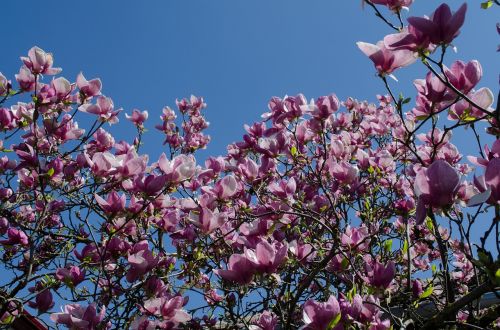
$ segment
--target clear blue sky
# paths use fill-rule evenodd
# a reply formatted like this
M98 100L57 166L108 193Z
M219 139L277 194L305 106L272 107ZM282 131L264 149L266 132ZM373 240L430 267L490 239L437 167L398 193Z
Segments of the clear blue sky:
M361 0L250 0L181 0L173 1L151 0L145 1L89 0L80 2L56 0L42 2L28 0L2 2L2 39L0 55L0 70L12 80L20 65L19 56L25 54L34 44L55 54L55 65L64 68L63 75L73 81L80 70L89 78L99 76L103 82L103 92L129 113L133 107L149 110L150 118L145 126L150 129L144 151L158 156L161 137L154 129L164 105L175 105L174 100L192 94L204 96L208 106L206 115L211 124L209 131L213 141L201 156L225 153L225 145L241 138L244 124L259 120L270 97L301 92L309 98L335 92L342 99L351 96L375 101L375 94L384 93L383 84L375 76L372 64L356 47L355 42L361 40L374 43L391 31L376 18L369 7L361 10ZM481 86L490 86L496 95L499 68L496 47L500 40L495 31L497 9L485 11L480 9L478 1L469 1L468 17L461 35L456 41L461 59L479 59L486 71ZM393 88L410 96L415 96L411 81L425 75L420 65L396 71L400 83ZM430 14L441 2L425 0L416 0L410 15ZM131 123L124 123L117 135L130 138ZM448 1L455 10L463 1Z

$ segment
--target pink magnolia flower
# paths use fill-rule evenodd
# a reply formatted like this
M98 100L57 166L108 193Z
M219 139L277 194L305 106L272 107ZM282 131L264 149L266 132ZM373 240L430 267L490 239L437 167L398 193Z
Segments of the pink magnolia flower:
M76 81L77 85L80 91L86 98L96 96L101 94L101 90L102 86L101 80L97 78L89 81L87 81L82 72L80 72L77 77Z
M10 110L6 108L0 108L0 129L8 130L13 128L16 127L16 118L14 113Z
M95 329L99 326L102 328L107 329L112 326L109 324L100 324L103 320L105 316L105 309L104 305L98 315L97 312L96 306L94 303L85 308L78 304L72 304L66 305L61 313L54 313L50 316L51 320L58 324L62 324L73 330L91 330Z
M139 127L142 127L144 122L147 120L148 116L148 112L146 111L141 112L137 109L133 109L132 115L125 114L126 118Z
M434 44L450 44L453 40L453 39L459 35L461 26L463 25L467 8L466 2L458 9L456 13L452 14L450 8L447 4L443 3L433 13L430 18L416 17L409 17L408 22L417 30L429 38L430 42Z
M430 72L426 75L426 79L415 79L414 84L419 94L423 96L427 101L432 103L437 104L441 102L449 102L455 99L455 96L451 93L449 91L445 84L437 77Z
M314 300L308 300L303 306L303 316L304 326L300 329L307 330L327 330L330 324L340 313L340 308L339 304L337 300L334 296L330 296L327 302L318 302Z
M9 223L8 219L4 217L0 217L0 235L4 235L7 231L9 227Z
M95 263L99 261L101 258L99 251L95 244L91 243L92 244L88 244L83 248L81 253L74 249L74 253L77 258L81 261L91 262Z
M209 209L205 207L201 207L197 210L192 210L189 215L189 220L196 226L200 228L205 234L210 234L218 228L220 228L223 224L227 222L227 214L219 212L217 209L213 212Z
M399 11L403 8L407 9L413 2L413 0L371 0L372 3L387 6L390 10L395 11Z
M126 202L126 198L125 193L121 195L114 191L109 193L106 200L105 200L100 196L98 194L94 194L96 201L103 210L107 213L114 214L124 210Z
M493 158L487 163L485 172L484 176L474 177L474 184L481 193L472 197L468 202L468 206L474 206L482 203L487 202L492 205L498 204L500 200L500 158Z
M167 175L157 175L152 174L147 176L141 175L137 176L134 181L134 185L137 190L142 192L149 196L153 196L160 192L164 187L167 180Z
M500 139L497 139L492 145L491 150L486 144L484 148L484 153L486 157L486 159L480 157L470 156L467 157L469 161L478 166L485 167L487 167L489 161L495 158L500 158Z
M331 158L328 160L329 164L329 171L332 176L342 184L351 184L356 181L358 177L359 171L357 167L345 161L339 162L341 163L333 162Z
M467 120L470 118L479 118L483 116L483 112L462 98L460 101L452 105L449 111L448 115L448 119L455 120ZM494 97L492 91L488 88L481 88L476 91L471 91L468 96L472 101L483 109L490 111L494 111L491 107L494 101Z
M183 297L177 296L170 298L167 296L165 297L149 299L144 302L144 310L151 314L158 316L162 316L165 321L169 323L167 329L171 329L180 324L185 323L191 319L191 316L184 310L181 308L185 305L186 301Z
M278 182L273 182L268 185L268 189L270 193L279 198L287 200L293 200L293 195L295 194L296 190L296 182L294 178L292 177L291 179L287 180L281 180Z
M73 287L77 285L82 282L85 278L85 270L81 270L78 266L69 266L65 268L59 268L57 269L55 274L55 278L63 282L67 285L71 287Z
M450 68L445 68L445 73L450 82L455 88L464 93L468 93L475 87L482 77L483 72L480 63L476 60L472 60L471 62L465 63L461 61L456 61L452 64Z
M152 252L149 250L148 241L142 241L135 244L130 252L128 257L128 261L130 265L130 268L127 273L126 276L127 281L133 282L143 275L145 274L155 267L158 263L159 258L154 256Z
M253 264L257 272L266 273L272 274L276 272L278 268L283 262L287 255L288 247L285 245L280 243L270 244L266 240L262 240L256 245L255 249L245 249L245 255L249 261Z
M289 247L290 252L296 256L299 262L303 263L308 262L315 258L316 254L316 251L314 251L314 247L310 244L306 243L305 244L297 242L295 239L294 241L290 242Z
M339 109L340 105L340 101L335 94L331 94L331 95L319 97L316 101L311 111L311 115L316 118L321 119L326 119L328 118Z
M273 313L266 310L259 315L252 321L252 325L249 326L249 330L273 330L277 327L278 320L277 316Z
M60 68L52 68L53 62L53 57L51 53L47 53L38 47L35 46L30 49L28 53L28 57L20 57L26 67L34 74L41 74L54 75L59 73L63 70Z
M168 179L173 182L181 182L185 180L190 179L195 174L196 168L196 161L192 155L186 155L182 154L175 157L170 161L163 152L159 159L158 164L159 168L167 175Z
M6 77L0 72L0 96L4 96L10 89L10 81L8 81Z
M341 243L351 249L355 249L361 251L367 248L370 241L369 237L368 228L362 226L358 228L353 228L348 225L344 232L341 236Z
M431 45L429 36L426 35L418 30L414 26L410 25L398 33L386 35L383 40L386 47L391 50L406 49L415 52L429 50L431 51L434 50L435 46Z
M416 218L417 224L421 224L425 220L427 207L435 207L439 208L448 206L452 204L459 185L460 179L459 175L455 169L444 160L436 160L426 169L424 168L417 173L415 180L415 187L416 195L418 198Z
M245 255L238 254L234 254L230 256L229 261L227 266L228 270L221 269L217 269L213 271L225 280L237 283L243 285L250 283L252 280L254 272L254 267L252 263L248 259Z
M53 79L51 82L51 87L53 88L55 95L56 100L58 101L62 101L66 100L71 92L72 92L73 88L72 84L66 79L63 77L58 77L60 78Z
M32 74L30 70L25 67L21 67L19 73L15 75L16 80L19 84L21 90L26 91L31 91L35 90L35 84L36 80L34 75Z
M395 277L396 271L395 263L391 260L385 266L376 260L372 265L368 264L365 265L368 274L368 278L370 285L383 289L388 288L390 284Z
M29 240L27 235L21 230L12 227L7 230L7 234L8 238L7 240L2 240L1 239L0 244L7 245L12 246L10 245L15 245L20 244L25 246L29 244Z
M119 121L117 115L122 109L114 110L114 105L112 100L108 97L102 96L98 96L96 104L86 104L82 105L77 109L83 112L94 114L99 116L100 120L107 122L111 124L117 123Z
M416 59L413 52L404 49L396 50L390 50L386 48L383 41L379 41L376 45L363 42L357 42L358 46L363 53L371 59L380 75L389 75L397 69L412 64Z
M31 308L36 308L41 313L45 312L52 308L54 305L53 297L51 292L49 288L44 288L41 282L37 282L34 287L27 289L32 293L36 293L35 301L29 301L28 304Z
M88 165L96 176L103 176L108 175L111 171L116 169L120 164L119 160L115 156L109 152L97 152L93 154L92 158L86 153L84 154L84 158Z

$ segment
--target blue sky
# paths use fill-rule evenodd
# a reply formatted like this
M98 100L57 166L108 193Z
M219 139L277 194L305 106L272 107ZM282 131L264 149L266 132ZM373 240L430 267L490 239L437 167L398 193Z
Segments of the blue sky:
M20 64L19 57L34 45L54 53L55 65L63 68L63 75L73 81L79 71L83 71L87 78L100 77L103 82L103 92L129 113L133 107L149 111L150 117L146 126L151 131L146 135L144 151L158 156L161 137L154 129L164 105L175 106L174 99L195 95L204 96L207 103L206 116L211 124L209 131L213 141L201 156L223 154L227 144L240 139L243 133L243 124L256 122L267 109L267 102L273 96L293 95L302 92L309 98L335 92L342 100L348 96L375 101L375 94L384 93L383 84L375 75L371 62L357 49L355 42L361 40L374 43L391 31L374 16L370 8L361 9L361 1L355 0L265 0L244 1L228 0L203 1L199 0L165 1L157 0L142 1L92 0L80 2L55 0L44 2L43 6L37 1L8 1L2 5L2 25L7 32L2 35L0 70L13 80ZM480 85L492 88L495 94L498 87L498 55L495 51L500 40L495 31L496 8L486 11L479 9L479 3L471 0L465 27L456 42L459 50L458 57L465 60L478 59L484 65L484 77ZM426 74L419 64L395 72L401 82L394 86L395 91L414 97L413 80ZM430 14L441 2L416 0L410 15ZM131 123L123 123L112 130L119 136L130 138ZM455 10L463 1L448 1Z

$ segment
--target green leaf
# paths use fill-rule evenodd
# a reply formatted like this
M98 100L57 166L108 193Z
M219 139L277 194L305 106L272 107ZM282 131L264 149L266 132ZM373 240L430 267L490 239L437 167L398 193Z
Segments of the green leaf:
M293 157L297 156L298 153L297 148L296 146L292 146L290 150L290 152Z
M495 281L497 285L500 285L500 267L495 273Z
M5 325L11 324L14 320L16 318L12 315L8 315L7 317L4 317L4 320L0 322L0 324Z
M405 256L408 251L408 242L409 241L405 240L403 245L402 252Z
M428 216L426 219L426 222L425 222L428 229L432 232L434 231L434 226L432 221Z
M347 269L349 265L349 262L347 258L343 258L342 262L341 260L341 265L342 269Z
M432 272L433 274L437 272L437 267L434 263L431 267Z
M410 102L411 100L411 98L409 97L405 99L402 101L402 104L406 104Z
M488 1L481 3L481 7L482 9L486 9L490 8L493 4L493 0L488 0Z
M335 318L332 319L328 325L327 329L330 330L332 330L339 322L341 318L341 313L340 313L336 315Z
M349 300L350 301L352 302L355 295L356 295L357 289L356 291L356 286L354 286L347 292L347 296Z
M51 177L53 176L55 172L54 168L50 168L47 172L48 176Z
M392 250L392 246L393 242L392 239L391 239L384 241L384 248L386 252L391 252Z
M433 286L431 285L421 294L420 294L419 298L422 299L429 297L433 292Z

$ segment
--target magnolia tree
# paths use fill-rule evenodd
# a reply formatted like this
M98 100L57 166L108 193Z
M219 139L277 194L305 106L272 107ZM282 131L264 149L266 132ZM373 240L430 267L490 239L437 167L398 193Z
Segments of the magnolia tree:
M129 141L115 141L107 124L117 124L122 113L101 90L101 81L78 75L74 84L60 75L61 69L53 67L53 56L36 46L30 49L13 83L0 73L0 125L3 132L0 142L0 226L1 264L0 315L3 325L13 322L26 308L50 326L74 329L311 329L363 329L472 327L477 328L498 327L499 303L497 291L500 285L499 237L500 201L500 109L493 109L493 92L480 84L483 70L478 61L448 63L446 57L466 18L466 4L454 9L443 3L428 17L409 17L405 26L401 11L412 4L412 0L373 0L364 2L394 31L375 44L361 42L357 44L373 63L386 91L374 103L348 98L342 102L333 94L309 101L302 95L272 98L262 121L247 126L242 141L229 145L227 155L196 163L194 153L208 144L203 98L193 97L176 101L176 110L165 107L157 128L164 136L165 153L152 160L140 150L147 112L135 110L124 116L137 127L137 136ZM416 100L397 96L389 79L395 70L418 61L428 69L428 75L414 81ZM466 129L477 141L477 150L465 158L451 140L453 131ZM77 116L90 125L80 129ZM484 8L499 2L488 1Z

